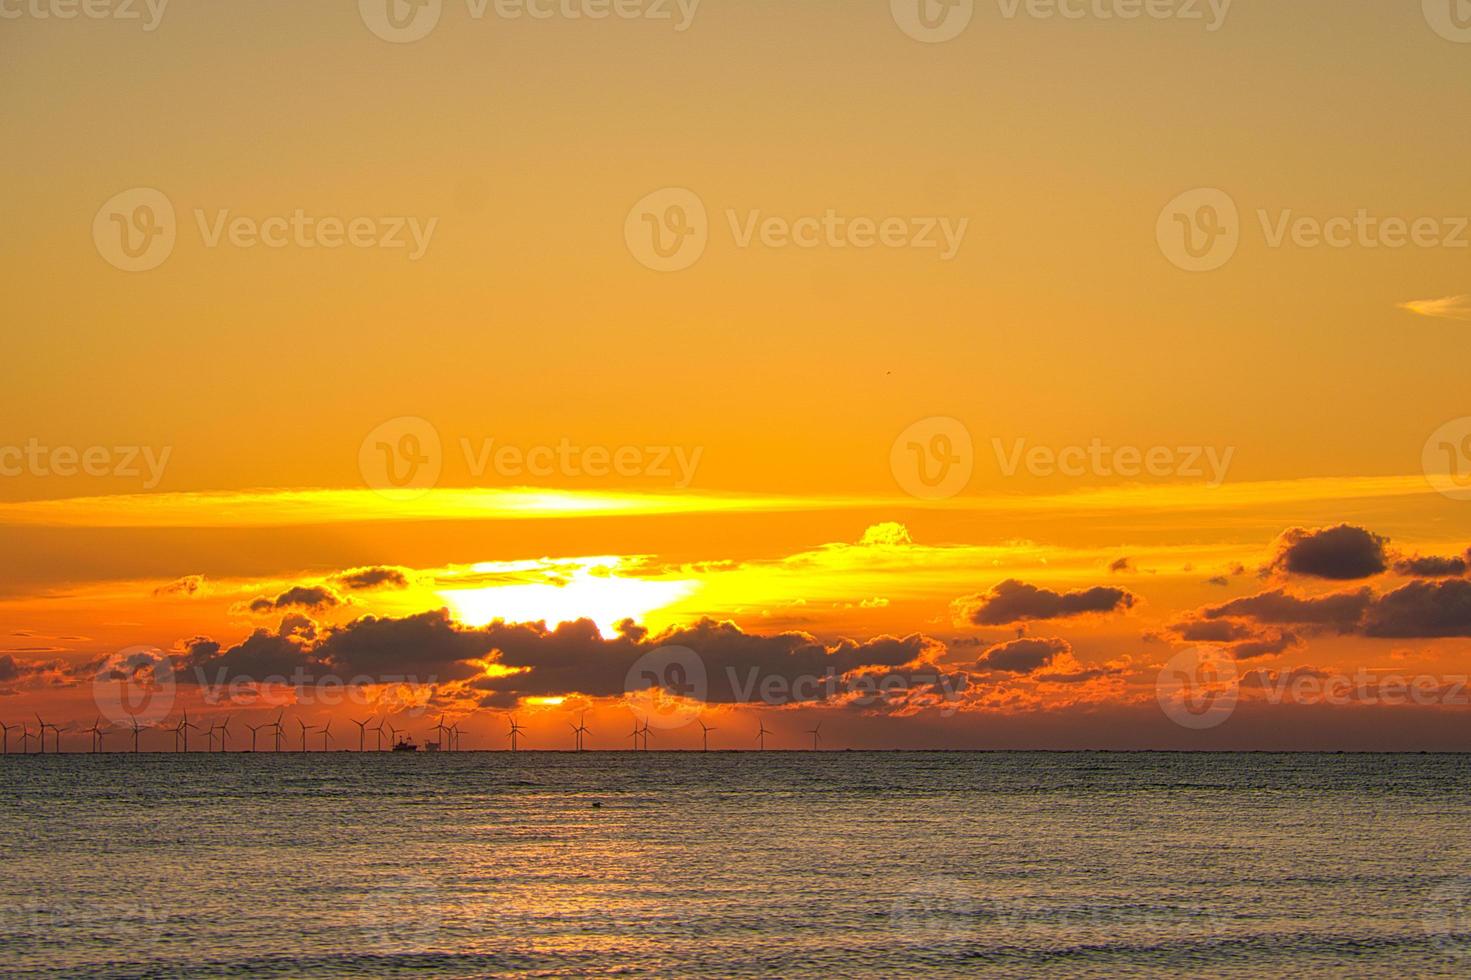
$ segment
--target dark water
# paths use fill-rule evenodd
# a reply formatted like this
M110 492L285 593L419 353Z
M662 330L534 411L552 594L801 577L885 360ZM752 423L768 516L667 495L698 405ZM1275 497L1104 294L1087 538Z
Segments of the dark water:
M994 754L524 754L13 756L0 760L1 972L8 977L714 976L855 977L940 976L1466 976L1471 965L1471 756L1414 756Z

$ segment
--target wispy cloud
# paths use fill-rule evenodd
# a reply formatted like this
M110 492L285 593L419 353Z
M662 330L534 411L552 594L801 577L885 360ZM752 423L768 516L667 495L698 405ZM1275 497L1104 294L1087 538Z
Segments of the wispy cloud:
M1428 317L1471 321L1471 295L1461 295L1436 299L1411 301L1399 304L1400 308L1415 314Z

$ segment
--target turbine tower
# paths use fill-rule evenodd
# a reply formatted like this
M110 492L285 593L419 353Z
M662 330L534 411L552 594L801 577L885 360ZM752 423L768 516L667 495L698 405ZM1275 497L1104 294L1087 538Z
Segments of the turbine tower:
M132 718L130 725L131 731L133 738L133 745L132 752L136 755L139 751L139 743L141 732L147 727L140 724L136 718Z
M359 727L360 731L359 748L359 753L365 752L365 739L367 728L367 723L373 719L371 718L361 721L353 720L353 724Z
M719 730L714 727L706 725L701 718L697 720L702 730L702 751L709 752L708 741L709 732Z
M768 734L775 734L764 728L764 720L758 720L759 727L757 739L759 746L759 751L766 751L765 738Z
M82 731L92 736L90 753L96 754L102 750L102 739L105 732L100 726L100 716L94 721L94 725L90 728Z
M8 755L8 736L10 731L14 729L22 726L0 723L0 729L3 729L3 736L0 736L0 754Z
M510 750L516 753L519 749L519 736L525 731L518 724L513 714L509 719L510 729L509 727L508 737L510 741Z
M583 712L577 724L571 726L574 732L575 738L575 752L585 752L584 737L591 732L585 725L585 712Z
M814 729L808 731L807 733L813 736L813 751L816 752L820 751L820 734L821 722L818 722Z

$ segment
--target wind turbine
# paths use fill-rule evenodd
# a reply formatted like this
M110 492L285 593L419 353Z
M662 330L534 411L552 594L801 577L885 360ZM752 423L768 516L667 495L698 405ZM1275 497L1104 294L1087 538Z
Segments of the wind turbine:
M301 739L301 750L303 753L307 752L307 735L310 730L300 718L297 718L300 727Z
M709 733L718 729L705 724L702 719L697 719L702 731L703 746L702 751L708 752L708 737Z
M764 752L766 748L765 745L765 737L769 734L775 734L764 728L764 720L759 720L759 729L757 739L759 743L759 750Z
M524 731L517 723L514 715L509 718L510 727L508 734L511 746L511 751L515 752L519 750L519 743L518 738Z
M191 724L188 720L186 709L176 730L176 741L178 736L182 736L183 752L188 753L188 730L199 730L198 726Z
M391 722L385 719L384 724L388 727L390 734L390 741L395 747L398 743L398 737L401 730L397 729Z
M132 718L130 727L133 737L133 754L139 753L139 743L140 733L148 726L142 726L136 718Z
M438 746L441 751L448 751L446 733L450 730L443 724L444 716L442 713L434 729L438 739Z
M371 718L361 721L353 720L353 723L359 727L360 731L359 752L362 753L365 749L366 724L373 719Z
M282 747L284 740L284 729L282 724L284 717L284 708L278 715L277 719L272 723L273 733L273 751L278 753L282 751Z
M383 731L385 725L385 721L380 720L377 726L369 730L374 731L375 735L375 751L382 751Z
M227 749L228 728L230 717L228 714L218 727L220 734L220 752L224 753Z
M91 735L91 752L95 754L101 751L104 732L100 727L100 716L94 721L94 725L89 729L82 730L83 732Z
M329 745L331 740L330 727L330 719L320 730L323 735L323 751L326 752L330 751Z
M22 733L22 753L25 753L30 742L35 736L30 733L28 727L24 724L21 725Z
M650 721L646 718L643 725L642 735L644 742L644 751L649 751L649 740L651 733L649 722Z
M807 733L813 736L813 751L815 752L820 751L820 734L821 722L819 721L814 729L808 731Z
M3 740L3 745L0 745L0 754L8 755L8 735L10 730L22 726L0 723L0 729L3 729L3 736L0 736Z
M52 730L55 741L55 749L56 753L60 754L60 736L62 732L69 729L44 722L37 713L40 738L41 754L45 754L45 732L48 727Z
M572 726L575 736L575 751L580 752L584 752L584 736L590 734L590 730L585 726L585 712L583 712L579 720L578 724Z
M639 720L635 715L635 728L630 734L633 744L633 751L639 751L639 739L642 734L642 729L640 726Z
M212 725L206 730L207 742L207 752L213 752L216 728L216 725Z
M257 732L262 728L270 727L268 723L264 723L260 725L252 725L247 722L245 727L251 732L251 753L256 753Z

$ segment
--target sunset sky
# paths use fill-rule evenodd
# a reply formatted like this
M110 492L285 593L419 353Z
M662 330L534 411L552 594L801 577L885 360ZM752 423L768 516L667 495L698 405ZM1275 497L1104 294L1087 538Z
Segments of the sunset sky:
M698 748L702 717L717 748L754 748L758 722L781 748L807 747L818 722L826 748L1471 748L1471 492L1450 477L1471 471L1469 132L1462 122L1471 45L1440 34L1419 3L1233 3L1223 22L1006 17L1007 4L978 3L968 28L941 44L907 36L889 2L709 0L671 18L509 18L447 0L435 28L409 44L376 37L355 3L167 4L154 30L126 20L20 16L0 22L5 354L0 372L0 722L92 725L100 668L133 647L163 650L178 681L168 718L333 721L339 747L357 745L350 718L389 717L423 741L440 713L462 724L469 748L501 748L513 712L534 748L571 749L569 723L587 711L591 748L623 748L643 706L625 693L628 672L663 646L688 647L709 672L703 707L662 714L651 748ZM1219 726L1195 731L1161 710L1159 680L1173 657L1205 646L1240 674L1240 707ZM1160 229L1201 218L1194 189L1220 190L1238 210L1235 254L1212 271L1188 272ZM359 703L332 706L283 687L252 703L213 703L199 677L262 678L299 667L314 679L372 677ZM683 269L657 271L636 233L665 221L671 191L701 203L707 247ZM146 271L128 271L106 235L139 217L137 188L162 196L173 210L173 251ZM1342 704L1271 695L1294 677L1418 681L1424 696ZM849 693L769 703L732 689L729 677L794 677L832 666ZM816 229L832 211L849 238L800 247L758 230L765 219ZM1302 218L1353 233L1343 248L1282 230ZM324 246L322 219L366 227L364 245ZM1394 247L1385 218L1428 229L1423 242ZM903 683L889 699L854 699L864 677ZM903 222L892 246L858 241L890 218ZM280 247L250 242L273 218L286 237Z

